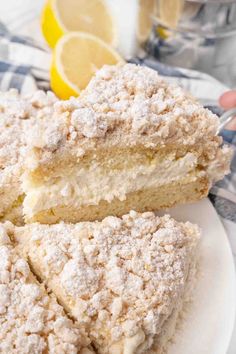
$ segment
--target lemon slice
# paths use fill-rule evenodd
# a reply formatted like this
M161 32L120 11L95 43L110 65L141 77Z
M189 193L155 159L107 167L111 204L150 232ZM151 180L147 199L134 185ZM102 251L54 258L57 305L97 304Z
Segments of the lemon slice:
M158 16L162 23L167 26L171 28L176 28L180 19L183 7L184 1L182 0L159 0L158 3Z
M59 98L63 99L67 99L71 96L78 96L81 90L83 90L87 85L94 73L105 64L113 65L123 61L119 54L110 46L99 38L91 34L80 32L71 32L66 34L58 41L53 53L53 58L50 72L51 86L52 89Z
M156 4L156 0L139 0L139 5L138 24L138 38L140 42L143 42L147 40L150 34L152 26L152 20L151 15L155 13Z
M114 25L110 11L103 0L48 0L45 5L42 12L41 25L43 34L50 47L54 47L58 39L64 34L70 31L78 31L87 32L95 35L112 45L115 45L116 37Z

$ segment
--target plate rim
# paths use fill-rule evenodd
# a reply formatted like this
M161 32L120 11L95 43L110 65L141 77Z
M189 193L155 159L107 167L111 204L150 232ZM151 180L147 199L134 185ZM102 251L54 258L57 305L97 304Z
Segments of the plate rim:
M230 315L227 319L227 324L228 332L225 331L224 336L225 338L223 342L222 349L222 354L227 354L230 344L234 330L234 327L236 323L236 272L232 250L226 230L220 217L209 198L205 198L197 202L188 204L189 206L196 207L201 207L205 209L207 208L212 216L214 215L214 223L217 219L217 223L214 227L218 229L218 233L220 233L224 246L226 254L228 274L232 282L230 288L230 294L231 304ZM167 209L163 211L157 213L157 215L169 214L177 220L182 218L175 215L179 213L181 207L186 207L186 203L185 205L179 205L173 208ZM190 222L198 224L199 222L188 219ZM183 221L187 221L188 220L184 216Z

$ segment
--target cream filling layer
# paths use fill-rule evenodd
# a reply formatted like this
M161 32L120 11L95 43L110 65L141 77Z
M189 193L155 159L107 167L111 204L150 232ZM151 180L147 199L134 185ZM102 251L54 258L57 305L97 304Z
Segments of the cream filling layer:
M97 205L102 200L111 202L115 197L122 201L126 199L126 194L144 189L167 184L186 178L190 178L189 174L194 171L197 166L197 156L192 153L188 153L184 156L178 159L175 158L175 154L169 154L163 161L155 159L146 164L138 165L130 169L118 170L113 169L105 172L101 166L92 162L88 169L77 167L70 174L59 177L55 179L51 178L47 183L39 186L34 186L26 176L23 182L23 188L26 195L24 202L24 212L29 218L41 211L60 206L68 206L79 207L83 205ZM197 178L201 172L198 171L197 175L192 173L191 177L193 180Z

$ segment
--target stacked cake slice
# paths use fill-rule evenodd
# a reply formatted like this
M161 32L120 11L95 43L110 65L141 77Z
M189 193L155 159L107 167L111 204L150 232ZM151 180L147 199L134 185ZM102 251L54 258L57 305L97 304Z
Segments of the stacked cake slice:
M38 221L45 223L55 223L61 220L71 222L100 220L109 215L120 216L132 209L142 212L170 207L176 204L194 201L206 196L212 183L221 178L228 172L231 153L229 147L221 147L221 138L216 135L219 123L218 118L203 107L178 87L169 84L159 77L155 71L129 64L125 65L106 67L99 71L78 99L74 98L67 101L57 101L54 95L50 93L37 92L30 97L22 98L14 91L0 95L0 161L1 165L0 182L1 203L0 218L18 223Z
M130 64L106 67L99 71L78 99L73 98L68 101L57 102L54 106L54 113L50 121L42 120L32 136L27 161L26 171L23 177L23 189L25 193L24 212L27 222L38 221L45 223L54 223L60 220L72 222L100 220L109 215L120 216L132 209L142 212L169 207L181 203L196 201L206 196L212 183L228 173L231 150L227 147L221 147L221 138L216 135L219 122L218 117L203 107L180 88L169 84L158 76L155 71Z

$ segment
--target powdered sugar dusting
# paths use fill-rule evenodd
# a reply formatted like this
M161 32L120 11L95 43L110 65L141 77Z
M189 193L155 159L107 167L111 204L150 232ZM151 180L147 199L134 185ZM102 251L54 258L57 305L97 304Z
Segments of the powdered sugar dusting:
M16 90L10 90L9 92L1 93L0 98L0 162L3 167L19 162L20 155L24 153L23 147L26 145L26 139L33 127L39 120L47 118L48 121L51 114L53 105L57 100L53 93L45 93L42 91L38 91L31 96L21 97Z
M38 283L33 276L27 263L18 253L11 243L10 239L7 234L8 228L12 227L9 223L5 226L1 225L0 230L0 353L23 353L27 354L54 353L63 354L79 353L83 346L87 344L88 340L83 329L79 329L71 320L67 318L62 308L56 301L54 297L46 294L45 288Z
M67 112L71 115L70 124L78 132L78 137L91 138L101 138L110 133L117 130L122 130L126 135L137 136L141 136L148 133L165 140L182 136L183 140L182 144L190 142L189 132L191 134L192 142L208 134L215 135L217 130L218 122L218 118L209 111L203 108L194 98L187 94L179 87L169 84L160 77L157 72L146 67L142 67L131 64L111 66L105 66L100 70L96 74L77 100L74 97L67 101L63 101L56 103L55 108L56 112L61 114Z
M124 343L124 338L132 340L137 337L141 344L138 348L134 346L133 354L145 353L153 344L161 332L163 322L171 315L176 302L180 301L184 293L186 280L190 267L195 261L196 246L199 238L199 231L197 227L189 223L184 224L176 222L168 216L160 218L151 213L139 214L133 211L121 218L109 217L100 222L69 225L63 223L51 226L34 224L15 230L17 240L23 240L25 235L29 241L25 245L30 260L36 270L47 276L48 284L61 300L70 310L72 314L80 323L87 322L90 337L103 354L108 353L110 348L116 341Z
M94 113L92 109L81 107L81 108L77 108L72 114L71 119L72 126L77 130L75 131L81 131L81 133L85 136L89 138L96 137L102 137L106 134L107 128L107 122L98 114Z

